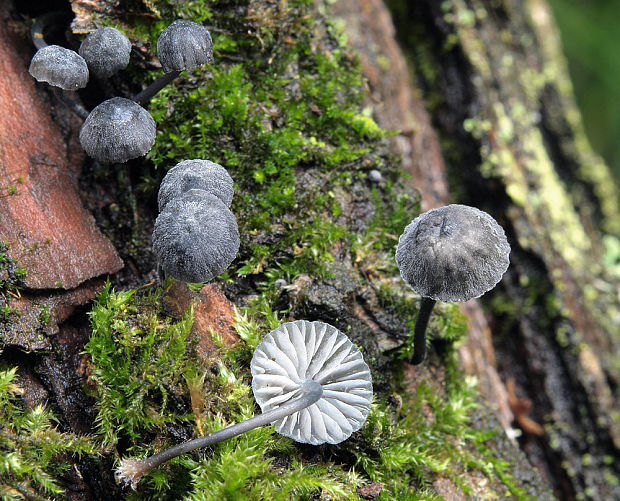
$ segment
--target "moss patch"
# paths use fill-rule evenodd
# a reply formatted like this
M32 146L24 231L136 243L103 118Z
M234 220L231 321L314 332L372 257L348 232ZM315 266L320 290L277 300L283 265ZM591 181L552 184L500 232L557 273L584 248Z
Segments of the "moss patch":
M406 387L401 370L397 368L390 393L377 396L366 425L349 440L337 446L301 446L265 427L197 453L176 458L145 477L130 498L191 499L315 499L317 495L334 500L356 499L356 489L375 480L385 484L379 500L404 500L441 499L435 487L437 478L446 479L471 496L528 498L511 478L510 465L489 447L494 432L479 431L472 426L471 415L478 409L474 380L464 379L456 366L456 353L450 348L442 358L448 369L438 377L445 379L445 389L439 389L434 382L420 382L416 388ZM243 341L231 349L220 348L220 355L200 365L192 354L192 340L187 337L191 326L191 312L176 323L168 321L159 309L161 290L114 293L108 287L100 296L91 316L93 335L86 349L92 355L96 368L93 376L97 384L95 395L99 403L98 434L106 443L116 446L120 455L148 456L184 439L212 432L255 415L258 411L251 393L249 363L253 350L265 333L281 322L274 313L246 311L237 315L236 328ZM464 324L453 324L451 334L463 335ZM487 485L481 492L478 475L487 477Z
M9 247L8 243L0 242L0 322L7 322L11 316L18 314L16 310L9 305L9 297L19 297L19 291L23 286L27 273L25 269L18 265L17 260L8 256Z
M0 455L0 497L3 501L26 499L36 500L54 498L61 499L64 491L60 478L65 471L72 466L72 457L84 454L98 454L101 446L95 439L61 432L55 427L55 419L50 410L40 405L30 409L26 408L20 397L23 390L16 383L17 368L0 367Z

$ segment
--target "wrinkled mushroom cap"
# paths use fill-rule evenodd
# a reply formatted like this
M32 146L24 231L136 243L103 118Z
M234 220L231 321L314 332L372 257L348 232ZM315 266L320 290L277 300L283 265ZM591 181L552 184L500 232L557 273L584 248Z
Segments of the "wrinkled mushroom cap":
M507 241L504 231L490 215L478 209L463 205L453 204L425 212L412 221L405 229L399 240L396 255L396 260L402 277L413 290L425 297L448 302L464 301L480 296L495 286L508 268L510 247Z
M251 362L252 387L255 398L263 413L301 396L304 382L314 381L322 385L323 391L321 398L315 403L274 423L276 432L300 442L316 445L325 443L338 444L362 427L368 415L372 398L372 381L370 371L359 350L344 334L334 327L323 322L311 322L302 320L283 324L265 336L256 349Z
M213 62L212 43L210 33L204 26L188 20L179 19L175 21L164 30L157 41L157 54L165 72L189 70L200 65Z
M131 44L128 38L117 29L110 27L103 27L96 30L87 35L81 44L79 50L79 54L86 60L89 70L96 75L103 78L109 77L121 70L127 67L130 58Z
M145 155L152 147L155 141L156 129L154 120L146 110L133 101L125 98L116 97L105 101L94 108L85 121L80 131L79 137L81 145L88 155L101 162L114 162L121 163Z
M229 208L234 194L233 181L225 168L218 164L207 160L194 159L182 161L168 171L160 186L158 196L158 204L160 212L169 201L192 189L200 189L218 197Z
M163 270L179 281L188 282L209 282L227 269L235 258L240 244L237 222L233 214L220 199L202 190L191 190L169 202L156 219L153 234L153 250Z
M75 51L56 45L48 45L38 50L32 58L29 68L29 72L38 82L46 82L52 86L59 87L65 90L70 90L74 91L87 85L89 77L89 71L85 60Z

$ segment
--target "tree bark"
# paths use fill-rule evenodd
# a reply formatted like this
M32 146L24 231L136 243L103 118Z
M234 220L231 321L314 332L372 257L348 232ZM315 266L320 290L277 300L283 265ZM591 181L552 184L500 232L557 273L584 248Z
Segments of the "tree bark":
M618 412L619 274L607 258L603 240L619 233L618 195L605 164L590 150L581 125L551 14L544 0L418 0L343 0L317 3L302 16L303 2L252 1L235 7L223 2L212 5L215 27L231 39L253 36L240 54L221 62L224 69L237 64L267 72L296 40L297 30L313 30L309 51L329 58L343 49L333 31L340 26L359 59L364 77L364 111L354 115L363 122L368 113L384 129L396 131L386 141L372 140L372 132L361 134L366 151L344 167L365 174L337 183L315 157L294 166L294 207L283 216L267 213L271 228L246 233L232 279L194 292L177 283L164 295L162 316L180 318L193 303L196 316L193 329L201 363L211 371L217 349L209 333L217 330L225 347L235 344L233 303L240 309L266 293L276 314L294 319L323 320L339 327L361 346L372 370L377 397L397 417L401 401L426 391L446 401L449 394L450 340L436 339L424 364L414 367L398 360L412 329L395 296L409 307L417 301L392 271L393 253L353 247L349 240L368 233L400 196L409 199L405 207L412 220L419 200L422 211L457 201L488 211L505 229L512 247L510 270L496 289L481 299L459 305L468 322L466 340L457 347L462 371L478 379L478 408L468 416L468 426L475 431L501 430L493 439L467 445L475 455L486 447L507 466L501 472L479 470L463 461L449 465L461 482L427 468L423 481L411 479L410 493L426 492L444 499L494 499L511 487L524 499L553 499L548 487L561 500L620 498L614 462L620 458L620 416ZM26 407L49 401L57 411L63 430L79 433L94 432L97 384L91 379L94 367L83 349L91 333L85 308L75 308L93 297L78 294L103 272L97 266L83 271L66 298L76 298L70 312L54 316L52 326L43 333L27 318L3 326L3 362L19 366ZM82 196L127 266L112 279L119 290L139 287L155 278L149 237L155 215L154 200L136 197L137 172L121 167L114 175L98 173L104 180L82 186ZM336 239L325 254L325 273L310 268L276 290L265 292L264 285L280 259L307 259L306 241L293 241L288 248L279 244L296 227L311 223L314 217L326 218L345 229L349 237ZM65 494L73 499L121 498L125 494L112 478L114 452L102 449L102 460L69 458ZM162 16L152 1L130 8L134 17L126 17L125 3L73 0L74 33L85 33L105 20L131 27ZM350 443L317 451L311 462L351 465L359 450L380 456L380 449L355 436ZM190 74L180 84L180 95L171 99L158 130L170 128L190 142L169 120L188 93L204 85ZM258 167L260 148L244 149L244 135L229 131L209 139L227 149L232 143ZM157 65L138 28L132 33L136 63L144 71ZM285 126L275 103L258 102L265 132ZM159 432L156 439L177 441L192 438L195 429L184 421ZM287 66L285 94L292 102L300 97L298 61ZM231 162L231 171L242 192L235 197L251 197L265 186L239 176L240 166ZM375 481L356 491L367 500L376 498L383 487ZM437 318L456 323L459 316L446 305L436 305ZM136 84L118 79L110 85L121 94L134 95ZM309 112L320 117L329 110L316 96L309 97ZM132 165L146 173L158 173L150 159ZM417 410L431 425L436 417L428 404ZM311 212L326 195L335 209ZM33 308L41 303L40 293L32 300L27 284L23 297ZM193 410L199 407L193 394L177 397ZM95 101L109 90L108 84L82 99ZM242 229L253 208L237 215ZM252 262L256 249L267 249L262 260ZM250 272L240 273L241 262L254 264ZM381 170L378 181L371 181L370 168ZM98 244L107 249L110 244L96 231ZM109 271L118 271L117 254L111 251L114 260ZM314 154L317 137L305 144ZM65 141L75 144L75 126ZM27 343L14 333L28 330ZM102 166L86 164L90 174ZM130 445L119 443L117 455ZM335 102L350 99L336 94ZM395 243L399 235L386 234Z
M512 248L510 269L499 289L482 298L493 332L493 347L489 342L489 327L475 304L463 305L470 318L469 343L460 350L466 369L480 377L482 394L495 405L502 424L506 427L512 414L523 433L518 442L561 499L577 499L584 495L610 500L620 494L609 458L618 458L620 432L617 358L620 322L618 306L619 274L611 267L604 267L604 239L619 235L618 190L605 164L589 147L575 102L550 7L543 0L487 2L480 1L424 2L388 1L396 20L396 35L408 60L409 76L391 39L393 29L381 1L370 1L337 3L336 11L346 19L354 45L359 49L381 125L406 132L395 138L392 146L405 157L403 163L427 207L457 201L480 207L494 215L508 231ZM380 57L387 58L390 64L380 72ZM496 370L509 389L502 388Z

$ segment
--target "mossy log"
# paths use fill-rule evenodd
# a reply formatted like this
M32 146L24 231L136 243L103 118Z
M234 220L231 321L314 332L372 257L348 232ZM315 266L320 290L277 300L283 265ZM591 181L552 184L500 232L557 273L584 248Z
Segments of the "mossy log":
M90 307L78 309L56 329L32 330L47 341L30 348L3 339L0 375L0 450L20 450L0 473L0 493L18 499L326 499L430 500L447 499L612 499L620 494L613 462L618 459L618 264L613 252L620 223L617 194L605 165L591 152L581 127L549 9L543 1L388 1L397 23L381 0L327 2L306 0L73 2L75 36L104 24L121 28L133 42L132 66L124 73L78 94L88 108L113 95L132 96L161 73L154 53L158 34L177 17L205 24L213 35L215 64L187 72L148 104L159 133L148 157L112 168L85 161L80 179L84 200L126 264ZM325 320L346 333L361 349L373 373L375 400L367 424L343 444L302 447L264 427L201 452L179 457L145 477L134 493L115 482L113 470L120 457L147 455L259 413L250 390L249 360L261 338L283 320ZM510 270L495 292L461 307L439 303L429 324L432 344L425 365L410 366L411 335L419 300L401 281L393 256L399 233L421 210L455 201L486 209L505 228L513 248ZM150 241L159 183L168 169L187 158L205 158L225 165L236 184L232 208L240 226L241 250L231 268L210 285L156 284ZM61 435L48 412L31 427L43 402L57 415ZM16 267L20 258L7 252L6 266ZM45 462L38 455L41 437L47 441ZM25 25L13 7L12 28ZM15 319L7 314L2 328L9 333ZM18 365L17 374L3 368Z

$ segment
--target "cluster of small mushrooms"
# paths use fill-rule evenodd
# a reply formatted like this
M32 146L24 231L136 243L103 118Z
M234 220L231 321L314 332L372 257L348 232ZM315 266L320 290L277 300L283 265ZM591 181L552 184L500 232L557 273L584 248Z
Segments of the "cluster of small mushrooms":
M156 124L150 114L141 105L147 102L166 85L176 78L181 72L213 61L211 36L205 27L189 20L176 20L163 31L157 42L157 54L165 74L131 99L123 97L114 97L101 103L89 113L81 105L63 96L58 97L85 120L80 131L79 140L86 153L97 161L105 163L122 163L147 154L154 145L156 134ZM34 23L31 36L38 49L31 61L29 72L36 80L60 89L73 91L86 87L91 73L100 78L107 78L128 66L131 47L129 39L117 29L110 27L97 28L85 38L77 52L58 45L46 45L43 34L47 23L56 21L59 16L51 14Z
M265 336L254 353L251 363L252 389L262 414L209 435L178 445L145 459L123 459L117 470L117 478L135 487L142 476L169 459L192 450L212 445L260 426L274 424L276 432L307 444L339 443L361 428L368 415L373 392L371 375L359 349L339 330L327 323L299 320L283 324ZM427 211L413 220L400 237L396 252L396 260L403 280L423 298L414 329L414 364L422 363L426 353L426 329L435 301L465 301L482 295L496 285L508 268L510 247L503 230L489 214L472 207L454 204ZM239 233L236 220L229 208L233 198L233 180L223 167L207 160L184 160L168 171L161 184L158 196L159 215L156 220L153 235L153 250L162 269L175 279L186 282L210 282L230 266L239 248ZM163 76L133 98L114 97L100 104L90 114L73 102L72 109L85 118L79 141L90 156L101 162L123 162L146 154L155 142L155 122L142 105L183 71L213 61L211 37L205 27L186 20L176 20L162 33L157 42L157 53L165 72ZM105 79L127 66L131 47L129 40L115 28L99 28L84 38L78 53L56 45L47 45L43 39L41 22L33 26L33 39L38 49L28 70L34 78L65 90L74 90L86 86L90 72Z

